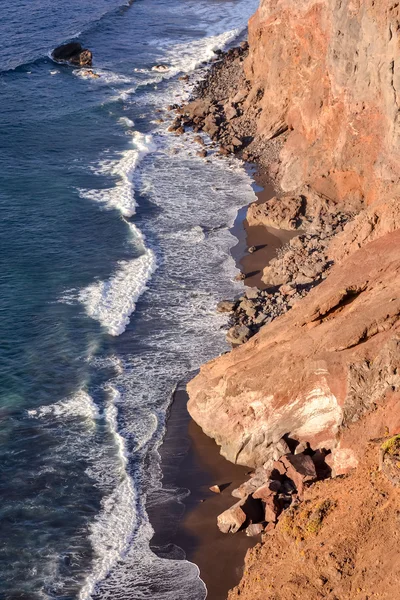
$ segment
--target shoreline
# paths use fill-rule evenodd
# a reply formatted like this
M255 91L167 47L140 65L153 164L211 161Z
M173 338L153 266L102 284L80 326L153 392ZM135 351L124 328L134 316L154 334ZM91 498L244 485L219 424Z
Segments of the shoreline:
M261 279L263 269L277 256L277 252L294 237L298 235L298 232L260 225L249 225L247 218L247 212L249 205L241 208L230 232L238 239L237 244L231 248L231 254L235 261L237 268L245 275L244 283L246 287L264 290L268 287ZM262 204L273 198L277 193L269 179L265 176L260 176L256 171L252 176L254 181L253 186L256 197L255 204ZM248 248L256 248L253 252L249 253Z
M174 545L183 551L185 559L195 564L199 570L199 575L207 589L207 600L226 600L229 591L238 585L243 575L246 552L262 540L260 535L248 537L243 529L233 537L220 532L217 525L217 516L233 505L234 498L230 493L247 479L252 469L232 463L221 455L219 446L203 432L188 413L186 385L180 382L174 392L166 422L165 436L159 450L161 459L162 487L175 492L166 506L147 507L149 518L155 533L151 541L151 549L158 555L165 556L163 548ZM262 269L276 254L277 250L292 237L294 233L263 226L249 226L246 217L248 204L238 211L235 222L230 231L238 240L230 251L238 269L246 274L244 293L248 287L264 288L261 279ZM275 196L275 190L268 181L257 179L257 174L252 174L257 204ZM221 493L217 494L208 489L215 484L221 486ZM250 245L260 246L255 253L247 253ZM175 519L173 523L167 518L172 513Z
M244 529L234 535L220 532L217 525L217 516L232 506L235 500L230 493L247 479L253 469L230 462L220 454L220 449L214 440L206 435L190 416L187 410L188 396L185 383L179 382L174 392L166 421L164 438L159 449L163 489L168 490L170 497L166 503L154 506L148 501L147 511L154 533L150 545L153 552L161 557L186 559L198 567L200 577L207 589L207 600L226 600L229 591L238 585L244 573L246 552L261 541L261 534L249 538ZM261 280L263 268L277 255L277 251L299 232L259 225L249 225L247 218L249 203L238 210L233 226L229 230L237 241L229 250L239 272L245 275L242 297L250 287L264 290L267 286ZM235 156L238 160L242 159L253 180L252 186L255 194L255 204L261 204L274 197L277 192L270 178L260 164L252 162L245 156ZM208 489L215 484L221 486L221 493L217 494ZM214 140L213 147L221 148L219 141ZM253 246L257 249L253 252L247 252ZM215 63L211 62L208 67L209 71Z
M207 600L225 600L229 590L236 586L242 578L245 554L260 538L248 538L243 530L235 536L235 544L232 544L232 537L219 531L216 523L217 515L231 506L233 500L231 493L243 480L250 468L232 464L219 454L219 448L211 438L207 437L191 418L187 410L187 400L186 385L179 384L173 395L164 441L160 449L164 488L178 492L168 505L148 510L150 521L155 532L151 542L151 549L157 554L162 555L164 547L174 545L182 549L187 560L195 564L199 569L199 575L207 589ZM216 484L222 487L220 495L210 491L209 487ZM179 516L172 525L168 519L172 511Z
M250 531L263 531L261 544L246 554L246 568L241 583L227 595L231 598L262 599L279 597L294 598L303 590L310 599L345 594L341 579L353 594L355 573L341 571L344 564L361 565L362 581L376 589L376 575L367 581L368 559L356 555L361 541L368 550L371 509L366 509L366 525L355 530L340 513L344 486L337 475L347 475L355 481L360 471L354 471L369 452L359 442L381 443L384 422L371 416L381 405L388 408L387 383L380 369L381 361L392 371L397 358L386 351L386 336L371 338L389 330L395 339L396 315L380 314L376 297L390 297L389 287L382 287L380 264L365 246L371 243L383 263L393 265L394 248L386 238L390 234L395 242L398 225L392 204L373 213L356 193L352 199L332 175L330 169L315 181L300 177L285 153L279 153L285 142L295 160L300 159L289 145L299 124L288 124L281 118L267 123L267 137L257 125L265 124L258 116L268 105L262 99L274 87L260 85L260 77L246 78L250 71L240 65L248 55L255 75L254 57L246 42L226 52L197 88L189 104L175 110L178 115L171 130L181 134L187 129L208 134L221 155L235 155L269 174L271 181L283 181L280 193L266 187L257 193L257 201L239 211L232 230L239 240L231 252L246 288L242 297L219 302L218 311L230 313L230 327L227 338L233 346L244 344L264 326L281 317L275 324L246 346L203 366L199 374L187 385L190 392L190 412L206 433L218 440L224 454L231 460L256 466L256 470L234 495L239 498L218 521L224 531L237 531L232 547L240 545L244 528L253 516L251 506L261 511ZM202 567L198 558L210 551L201 547L209 524L200 519L201 512L193 497L191 509L182 517L182 526L191 535L188 556L199 566L202 579L213 581L210 555ZM370 393L369 376L379 387L379 402L368 407L365 399ZM211 470L201 446L191 440L196 460ZM383 458L388 442L381 446L379 466L375 457L368 469L384 471ZM385 436L396 434L389 444L398 442L398 423L389 426L385 420ZM356 532L358 539L351 554L342 544ZM296 189L288 194L287 176L292 166ZM332 405L332 415L327 421L325 399ZM351 428L361 436L354 441L346 431ZM228 563L231 579L240 569ZM398 486L398 479L386 472L387 479ZM328 552L334 535L339 534L332 552ZM332 500L334 487L338 487L338 501ZM361 505L366 504L364 490L360 491ZM209 598L220 600L210 588ZM352 483L347 492L353 502ZM377 329L376 313L383 327ZM358 252L362 259L347 257ZM372 366L371 355L377 359L377 366ZM371 374L359 375L367 367ZM325 99L320 106L326 114ZM381 215L389 217L380 224ZM360 584L357 593L365 592ZM313 543L315 534L322 536ZM304 551L298 552L299 541Z

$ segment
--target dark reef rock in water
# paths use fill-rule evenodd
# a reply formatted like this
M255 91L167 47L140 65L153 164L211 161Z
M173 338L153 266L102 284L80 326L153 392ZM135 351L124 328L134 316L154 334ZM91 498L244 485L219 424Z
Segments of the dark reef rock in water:
M64 44L54 49L52 53L52 58L57 61L65 61L73 65L80 66L92 66L92 53L89 49L84 49L80 43L76 42L72 42L70 43Z

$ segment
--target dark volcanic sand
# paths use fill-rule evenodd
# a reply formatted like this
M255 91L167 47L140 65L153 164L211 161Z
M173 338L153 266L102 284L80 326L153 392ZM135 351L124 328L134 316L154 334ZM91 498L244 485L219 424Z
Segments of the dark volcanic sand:
M232 464L222 457L214 440L208 438L190 417L187 411L187 394L184 386L180 386L175 393L168 421L166 434L160 450L163 476L163 490L168 490L163 503L157 501L153 503L150 495L147 508L155 534L152 541L152 548L161 555L168 555L171 543L183 549L187 559L199 566L201 577L208 588L207 600L226 600L228 590L237 585L242 575L246 550L257 542L259 538L248 538L243 531L233 535L220 533L216 525L217 516L237 500L231 496L231 491L246 479L251 469ZM241 210L231 231L238 239L238 243L232 250L232 255L240 268L247 276L244 282L246 286L264 288L261 278L263 268L276 256L276 251L298 233L261 226L249 226L246 219L247 206ZM256 193L258 202L265 202L276 194L268 183L260 182L264 189ZM221 494L212 493L208 488L216 483L224 489ZM253 245L258 249L250 255L246 250ZM180 492L181 502L176 500L176 489ZM165 551L160 548L167 546Z
M244 284L249 287L256 287L260 289L265 289L265 285L261 280L264 267L276 256L277 251L293 237L298 235L298 231L288 231L260 225L258 226L249 226L246 218L247 206L239 212L239 215L231 232L238 238L238 243L232 250L232 255L235 260L238 267L246 276ZM275 196L275 191L271 185L259 180L258 184L264 188L260 191L256 192L257 199L256 203L263 203ZM247 249L253 246L257 249L252 253L248 253Z
M242 576L245 552L248 548L254 545L258 538L248 538L243 531L234 535L221 533L217 527L216 520L218 515L238 500L231 496L231 491L246 479L250 469L230 463L219 454L219 448L212 439L207 437L189 416L186 406L188 398L186 390L183 388L176 391L170 413L166 435L160 451L162 459L163 481L163 488L186 488L191 492L183 501L184 507L176 502L148 508L151 523L156 533L151 544L158 547L171 542L184 549L187 559L199 566L201 576L207 587L209 600L225 600L229 589L235 586ZM209 487L216 484L226 486L220 495L210 491ZM171 520L171 510L177 515L184 513L183 518Z

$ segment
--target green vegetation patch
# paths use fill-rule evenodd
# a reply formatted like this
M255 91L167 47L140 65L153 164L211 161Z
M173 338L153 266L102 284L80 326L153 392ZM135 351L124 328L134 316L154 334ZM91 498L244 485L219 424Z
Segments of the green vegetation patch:
M400 434L398 434L388 439L382 444L381 449L385 455L387 453L393 456L394 455L400 454Z
M326 517L336 505L333 501L327 499L314 504L307 502L301 505L288 510L284 516L280 519L280 523L281 530L296 541L300 541L312 535L317 535L321 528Z

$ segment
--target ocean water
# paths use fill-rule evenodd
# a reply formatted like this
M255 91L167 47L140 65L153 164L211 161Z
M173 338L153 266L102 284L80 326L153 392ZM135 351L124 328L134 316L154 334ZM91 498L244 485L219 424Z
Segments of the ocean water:
M167 131L171 117L161 110L187 97L191 88L178 78L187 72L202 77L201 64L243 34L247 20L256 8L256 0L140 0L124 5L118 0L16 0L1 7L0 52L0 309L1 327L0 356L0 600L79 599L121 599L200 600L207 595L196 566L184 560L184 553L178 547L157 555L151 549L152 528L146 513L146 497L151 491L153 503L164 501L158 451L165 428L166 414L176 383L207 360L226 350L223 331L227 319L215 312L216 301L240 292L229 250L235 241L229 231L239 208L254 199L251 182L242 165L233 159L212 157L208 163L195 155L198 147L189 133L179 138ZM79 69L54 63L48 56L53 47L74 38L92 50L98 79L86 78ZM160 74L151 68L160 62L169 65L169 70Z

